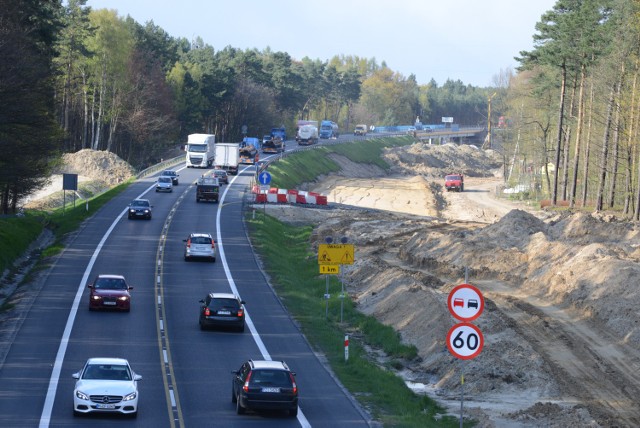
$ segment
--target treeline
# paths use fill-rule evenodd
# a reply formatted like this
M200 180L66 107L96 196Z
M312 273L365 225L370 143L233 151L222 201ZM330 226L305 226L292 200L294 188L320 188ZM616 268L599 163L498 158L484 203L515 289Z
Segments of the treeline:
M15 211L21 199L44 182L60 154L87 148L112 151L139 169L155 162L170 148L177 146L192 132L215 133L220 141L240 141L242 125L247 125L249 136L260 136L275 126L285 125L293 133L297 119L334 120L345 130L351 131L357 122L381 126L413 124L418 115L424 123L440 123L442 116L452 116L457 123L471 125L486 123L486 98L491 89L476 88L458 81L447 81L440 87L434 82L420 86L413 75L406 77L375 60L343 55L324 61L305 57L297 60L282 52L237 49L229 46L217 51L198 37L193 41L172 37L152 22L141 24L112 10L92 10L84 0L54 1L22 0L0 0L1 60L0 71L0 147L2 151L0 166L1 212Z
M638 141L640 104L639 80L640 26L640 3L636 0L561 0L537 22L533 50L521 52L519 73L509 79L508 89L502 90L496 98L507 115L509 127L503 131L506 158L513 161L511 179L540 187L544 195L549 197L554 205L563 200L572 207L588 207L598 211L614 209L635 220L640 219L640 146Z

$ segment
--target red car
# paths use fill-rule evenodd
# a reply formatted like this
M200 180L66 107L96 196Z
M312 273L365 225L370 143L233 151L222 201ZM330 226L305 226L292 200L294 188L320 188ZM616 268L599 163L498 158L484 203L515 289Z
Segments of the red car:
M101 274L97 276L92 284L87 284L90 290L89 305L89 310L104 309L111 309L129 312L131 299L130 291L134 288L128 285L125 279L122 275L113 275Z

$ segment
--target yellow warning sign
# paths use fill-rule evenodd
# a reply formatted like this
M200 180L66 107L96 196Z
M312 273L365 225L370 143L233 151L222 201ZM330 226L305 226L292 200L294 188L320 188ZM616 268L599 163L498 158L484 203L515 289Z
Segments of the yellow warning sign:
M320 244L318 251L318 263L322 265L327 265L354 264L354 244Z
M340 265L320 265L319 268L320 274L332 274L334 275L339 274L340 270Z

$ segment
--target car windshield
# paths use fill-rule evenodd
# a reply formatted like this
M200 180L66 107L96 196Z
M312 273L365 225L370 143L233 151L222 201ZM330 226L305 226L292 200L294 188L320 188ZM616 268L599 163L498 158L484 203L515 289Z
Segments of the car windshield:
M140 200L134 200L131 204L131 206L138 207L148 207L149 205L150 204L146 201Z
M227 309L236 310L240 308L239 302L235 299L229 298L213 298L209 304L209 308L216 311L222 309Z
M115 380L130 381L132 378L129 368L125 365L95 364L87 365L82 376L82 379L93 380Z
M94 284L94 288L101 289L124 290L128 288L126 283L123 279L117 278L98 278Z
M458 175L450 175L445 177L446 180L459 180L460 178L460 176Z
M176 176L176 172L172 171L168 171L168 170L162 173L163 176L172 176L170 177Z
M158 181L161 183L171 183L171 178L169 177L159 177Z
M251 384L258 386L268 386L291 387L291 380L288 373L284 371L280 370L253 370L250 380Z
M203 144L189 144L188 147L188 151L191 152L198 152L203 153L207 151L207 146Z

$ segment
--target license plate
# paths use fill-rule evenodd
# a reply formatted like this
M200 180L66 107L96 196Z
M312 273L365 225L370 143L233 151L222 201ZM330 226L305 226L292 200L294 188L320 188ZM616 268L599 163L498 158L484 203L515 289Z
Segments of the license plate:
M222 310L217 312L219 313L217 314L222 315L229 315L232 313L229 311Z
M140 212L136 212L136 215L144 215L144 213Z
M116 302L106 301L102 303L105 305L116 305Z
M115 405L113 404L96 404L96 408L99 409L115 409Z
M264 387L266 388L262 388L261 391L267 393L278 393L280 392L280 388L274 387Z

